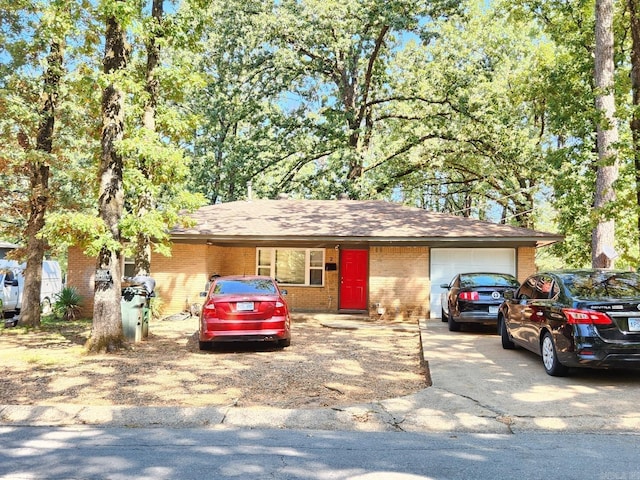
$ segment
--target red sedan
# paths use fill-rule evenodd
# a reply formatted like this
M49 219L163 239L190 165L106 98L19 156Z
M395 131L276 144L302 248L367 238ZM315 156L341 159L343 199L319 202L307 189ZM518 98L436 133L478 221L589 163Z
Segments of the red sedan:
M211 285L200 315L199 342L200 349L205 349L217 342L250 341L265 341L274 342L283 347L289 346L291 338L291 324L289 312L284 296L286 292L281 290L272 278L265 276L228 276L215 278Z

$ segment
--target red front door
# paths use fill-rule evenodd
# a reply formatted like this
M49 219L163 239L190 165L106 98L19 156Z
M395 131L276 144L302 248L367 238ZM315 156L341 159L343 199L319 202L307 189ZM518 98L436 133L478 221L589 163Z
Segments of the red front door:
M368 250L340 250L340 302L339 306L341 310L367 310L368 272Z

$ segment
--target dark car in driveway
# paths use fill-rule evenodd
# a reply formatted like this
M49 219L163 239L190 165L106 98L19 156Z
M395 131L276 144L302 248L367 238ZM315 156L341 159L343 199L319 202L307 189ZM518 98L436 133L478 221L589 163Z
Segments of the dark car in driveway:
M246 342L251 341L272 342L282 347L290 346L291 337L291 318L283 293L273 279L267 276L220 276L213 278L200 313L199 342L200 349L206 349L215 343L224 342Z
M568 374L570 367L612 368L617 367L640 367L640 276L637 272L587 269L537 273L527 278L516 292L506 292L506 300L500 308L498 319L498 332L501 338L503 348L510 349L520 346L540 355L545 369L549 375L560 376Z
M508 290L514 290L520 286L517 280L513 275L498 273L462 273L455 276L449 284L444 284L440 286L448 291L442 295L441 303L442 307L442 322L448 322L449 331L459 331L462 323L478 323L485 324L496 323L499 306L504 301L503 293Z

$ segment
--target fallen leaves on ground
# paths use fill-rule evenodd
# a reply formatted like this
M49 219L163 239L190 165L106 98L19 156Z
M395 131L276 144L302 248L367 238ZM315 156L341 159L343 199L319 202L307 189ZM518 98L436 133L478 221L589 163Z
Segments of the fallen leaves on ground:
M326 327L312 318L293 323L292 345L281 350L266 344L226 344L209 351L199 351L197 335L197 317L179 316L171 320L151 322L148 339L131 345L131 349L105 355L85 355L83 345L90 333L90 322L60 323L57 328L27 332L21 328L0 330L0 360L3 366L0 394L0 404L50 405L71 404L91 405L240 406L271 406L285 408L305 408L342 406L408 395L427 387L425 368L421 364L418 331L405 331L372 324L375 328L343 329Z

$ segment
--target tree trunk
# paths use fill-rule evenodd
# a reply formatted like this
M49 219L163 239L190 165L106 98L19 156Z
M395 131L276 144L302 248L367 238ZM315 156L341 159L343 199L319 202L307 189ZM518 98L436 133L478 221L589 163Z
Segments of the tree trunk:
M55 121L55 114L63 65L64 41L52 41L46 67L43 77L44 81L36 148L37 157L32 160L29 165L30 186L29 209L29 216L26 229L27 245L27 259L20 324L38 328L41 322L41 303L42 263L45 251L45 241L37 237L45 223L45 217L49 196L49 167L46 162L46 156L51 154Z
M637 215L637 229L636 233L638 246L640 250L640 110L640 20L639 16L640 4L639 0L628 0L632 38L631 65L632 100L633 112L631 123L631 128L633 143L633 153L635 168L636 197Z
M123 212L124 199L123 186L123 160L116 148L116 143L123 138L124 128L124 96L116 84L111 83L103 90L102 101L102 129L100 171L99 215L109 230L113 240L118 245L121 240L119 225ZM94 300L94 311L92 333L87 347L90 352L112 351L121 348L124 343L120 304L121 294L122 260L120 247L104 246L98 255ZM115 17L109 17L106 22L105 51L103 62L105 74L109 75L125 68L127 63L128 49L124 30Z
M367 149L370 136L369 131L374 127L370 122L370 114L369 97L372 86L374 67L380 56L380 52L384 45L384 41L390 29L390 25L383 25L378 33L373 50L367 61L367 67L363 78L359 83L357 67L358 63L357 59L352 64L353 71L348 71L346 66L349 62L345 62L345 69L341 73L342 82L343 101L350 131L349 140L349 146L352 150L352 155L350 159L347 179L351 181L358 181L362 176L364 169L364 153ZM364 137L359 134L364 127L365 131ZM362 137L365 141L365 145L361 144Z
M155 76L157 65L159 61L160 49L156 39L161 33L164 0L153 0L152 9L152 27L147 44L146 89L148 97L144 107L143 118L143 128L150 133L149 138L155 141L156 121L156 112L158 92L158 81ZM134 258L135 276L146 276L150 274L151 264L151 238L144 232L140 232L136 239L136 249ZM137 213L140 218L144 217L147 213L155 208L155 204L152 193L145 190L139 197ZM144 158L141 162L140 168L146 178L151 180L153 173L148 164L149 159Z
M618 164L617 153L615 145L618 140L618 132L615 116L614 81L614 66L613 5L613 0L596 0L595 53L595 69L594 74L596 93L596 109L599 113L599 120L597 127L598 164L594 202L594 207L598 222L592 232L592 267L597 268L612 268L614 264L612 256L608 252L613 251L615 244L615 224L611 210L616 197L613 183L618 179Z

